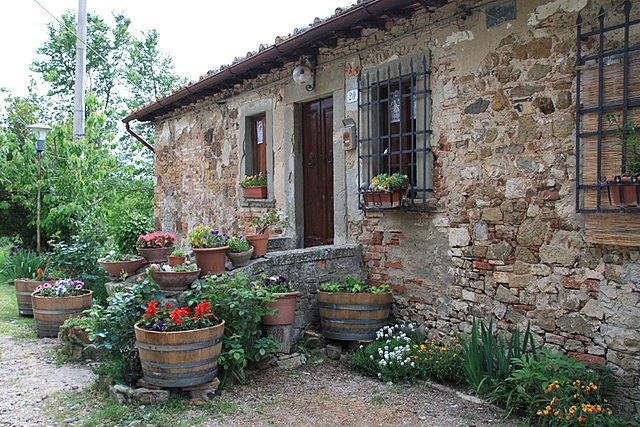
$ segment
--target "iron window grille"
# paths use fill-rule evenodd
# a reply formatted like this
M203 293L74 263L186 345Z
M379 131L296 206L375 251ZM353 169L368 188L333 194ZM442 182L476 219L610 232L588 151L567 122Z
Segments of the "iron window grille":
M637 36L640 19L630 19L632 6L630 1L625 1L623 8L625 21L605 26L606 11L601 6L597 18L597 25L584 23L580 13L577 19L576 128L576 211L580 213L640 213L640 182L630 169L635 144L640 142L640 115L640 41ZM610 118L614 118L618 124L612 123Z
M395 64L363 72L358 79L359 101L359 140L358 149L359 207L364 210L392 209L425 211L429 210L428 201L433 198L433 163L431 147L431 98L429 60L426 54L415 63L413 57ZM391 175L395 173L407 176L407 183L402 187L393 191L376 191L371 188L372 180L380 174Z

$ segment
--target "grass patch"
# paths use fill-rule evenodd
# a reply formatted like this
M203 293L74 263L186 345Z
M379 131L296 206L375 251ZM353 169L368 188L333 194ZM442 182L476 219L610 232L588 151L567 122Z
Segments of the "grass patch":
M156 427L185 427L197 425L213 415L235 413L238 408L235 403L217 399L212 401L204 400L202 406L196 406L183 396L172 397L166 404L156 405L140 405L136 403L121 405L111 399L106 391L95 387L79 391L59 393L53 401L47 403L46 411L60 423L67 419L78 419L78 424L87 427L111 427L127 425L138 420L143 425L152 425Z
M19 316L14 286L0 286L0 335L13 337L15 339L23 340L36 338L34 318Z
M381 405L385 404L386 400L384 396L378 393L374 393L374 394L372 397L372 402L377 405Z

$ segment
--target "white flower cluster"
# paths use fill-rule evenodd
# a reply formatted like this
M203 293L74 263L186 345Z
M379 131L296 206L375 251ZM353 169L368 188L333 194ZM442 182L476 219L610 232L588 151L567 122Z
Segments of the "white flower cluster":
M405 330L411 332L415 331L415 326L413 323L405 324L398 324L391 326L385 326L376 332L376 341L385 341L388 343L392 341L398 340L403 341L410 343L412 339L408 337Z
M410 345L402 345L400 346L396 346L390 350L388 345L383 348L378 349L378 355L380 358L378 364L383 367L388 365L390 366L394 364L394 362L402 367L406 364L411 364L412 368L414 365L406 354L410 352ZM372 360L374 355L371 355Z

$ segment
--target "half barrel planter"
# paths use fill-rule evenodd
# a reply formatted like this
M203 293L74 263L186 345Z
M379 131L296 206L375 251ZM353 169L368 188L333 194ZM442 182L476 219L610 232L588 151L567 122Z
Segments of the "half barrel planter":
M195 255L197 265L201 270L201 276L204 276L214 274L221 274L225 272L226 251L229 249L228 245L223 247L215 248L194 248L193 251Z
M66 319L73 317L78 317L83 316L83 311L90 309L92 304L92 290L77 296L55 297L45 297L32 293L32 299L33 315L35 320L37 336L41 338L44 337L57 337L60 328Z
M164 247L162 248L137 248L138 253L146 259L150 263L159 263L166 262L169 255L173 252L175 248L171 247Z
M265 302L263 303L264 307L272 311L275 310L274 315L266 315L262 317L262 323L267 326L284 325L294 324L295 318L295 314L297 299L301 292L288 292L286 293L274 293L275 301Z
M318 291L317 297L322 330L323 334L326 338L348 341L366 341L373 340L377 330L387 325L390 306L393 299L391 291L379 294L363 293L334 293Z
M139 327L139 323L135 325L136 346L139 354L143 371L143 378L149 384L161 387L189 387L203 384L216 380L218 372L218 359L221 351L225 322L223 321L219 324L211 327L188 331L164 332L148 331Z
M14 280L15 289L19 315L33 317L33 313L31 299L31 295L37 287L42 285L46 282L34 279L21 278Z

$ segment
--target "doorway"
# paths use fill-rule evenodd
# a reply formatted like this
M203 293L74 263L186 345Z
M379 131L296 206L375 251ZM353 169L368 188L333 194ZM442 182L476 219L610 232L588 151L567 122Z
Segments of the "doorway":
M303 104L302 109L303 117L302 121L303 133L303 171L304 247L333 244L334 238L333 154L333 104L332 97Z

